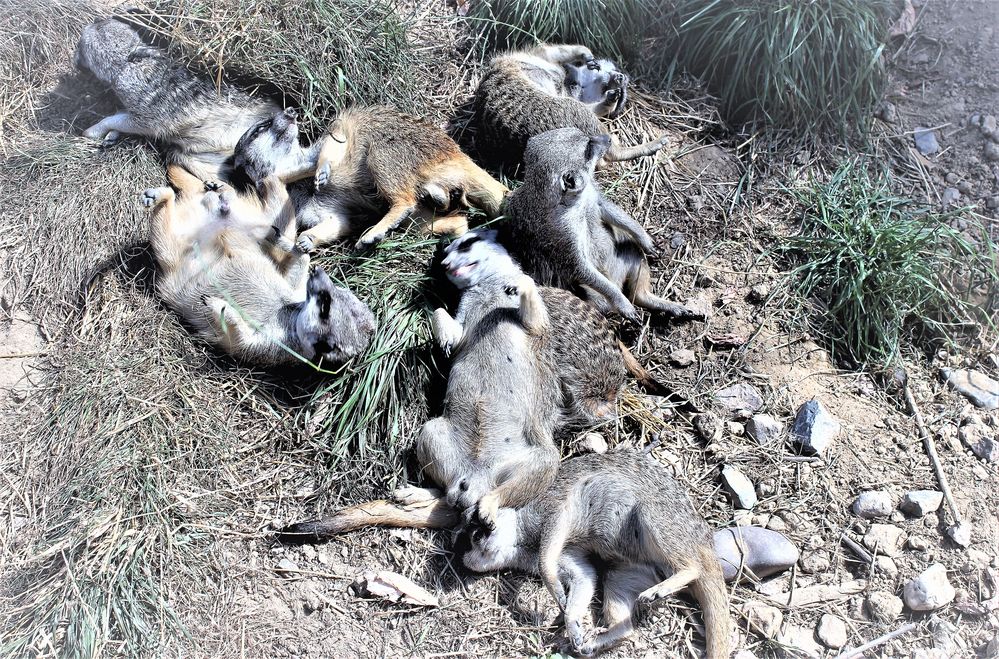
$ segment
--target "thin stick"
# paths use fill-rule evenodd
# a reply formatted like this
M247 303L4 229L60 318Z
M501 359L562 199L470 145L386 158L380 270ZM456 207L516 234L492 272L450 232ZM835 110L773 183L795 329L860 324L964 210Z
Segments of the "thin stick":
M838 655L833 659L852 659L862 656L864 652L887 642L897 637L905 634L913 630L917 627L917 623L912 622L894 631L879 637L861 646Z
M952 495L947 479L937 454L935 442L926 427L922 415L909 388L907 378L903 388L907 404L914 416L928 456L933 466L941 489L956 524L961 525L962 519Z

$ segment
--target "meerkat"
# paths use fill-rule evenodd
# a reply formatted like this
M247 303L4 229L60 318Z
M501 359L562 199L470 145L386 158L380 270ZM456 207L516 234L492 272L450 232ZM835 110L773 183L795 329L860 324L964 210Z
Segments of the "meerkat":
M84 131L83 136L110 144L127 134L146 137L165 146L168 162L181 165L204 181L223 178L237 141L244 132L280 108L268 99L254 97L235 87L225 84L219 88L201 79L184 67L172 61L163 50L145 42L137 30L125 22L113 18L95 22L84 29L75 52L75 64L111 88L124 107L122 111L101 120Z
M520 509L500 508L491 527L471 525L467 530L472 548L461 557L466 567L478 572L512 569L539 574L561 609L568 639L574 651L586 657L606 650L633 634L633 613L638 601L655 601L688 587L702 607L708 659L726 659L729 655L729 613L727 589L708 526L693 508L685 492L663 465L637 453L618 452L583 456L564 461L549 489ZM596 591L599 571L603 570L603 623L607 630L590 636L584 632L583 622Z
M344 110L322 138L306 149L300 146L297 122L294 113L281 112L251 128L240 141L234 162L256 181L272 172L287 183L312 178L317 192L298 201L301 217L306 222L296 244L301 251L309 251L350 234L358 225L358 211L368 216L378 200L388 207L374 226L368 226L357 242L357 248L367 248L383 240L388 233L407 219L435 233L459 235L468 229L466 215L456 208L478 207L491 218L497 217L507 188L474 163L442 129L384 105Z
M626 100L628 79L609 62L597 61L586 47L579 45L543 45L531 50L508 52L493 59L478 85L473 102L473 123L476 127L475 148L483 157L495 163L512 165L520 163L529 138L547 131L568 126L575 127L590 136L609 136L609 132L599 119L604 116L613 117L621 113ZM665 137L632 147L610 145L602 157L609 161L629 160L654 154L665 145Z
M503 240L530 275L543 285L580 289L583 295L603 312L613 311L630 320L638 319L635 305L675 318L694 318L698 315L688 307L659 298L651 291L651 273L645 254L658 255L654 242L643 227L618 206L604 196L594 178L594 167L610 146L607 135L589 136L575 128L563 128L536 135L529 140L525 156L525 179L523 184L508 196L504 209Z
M294 236L295 217L284 186L275 176L263 180L259 188L260 195L237 195L232 188L210 189L200 179L175 164L168 167L168 177L173 187L149 188L142 195L143 204L151 209L150 240L159 268L157 287L160 296L206 341L244 361L259 365L294 364L301 358L327 364L338 364L365 350L376 327L372 312L347 289L335 286L321 267L309 271L309 255L283 251L277 246ZM281 235L275 238L272 227L280 227Z

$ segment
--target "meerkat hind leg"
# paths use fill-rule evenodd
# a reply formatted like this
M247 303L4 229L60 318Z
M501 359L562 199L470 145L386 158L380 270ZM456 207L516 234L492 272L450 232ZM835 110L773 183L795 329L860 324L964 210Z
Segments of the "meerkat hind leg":
M568 587L568 591L564 616L565 629L573 650L578 651L586 646L586 635L583 630L583 621L588 611L596 591L597 577L594 567L581 552L568 550L563 554L560 564L560 570L564 575Z
M667 597L685 588L693 581L699 577L699 570L692 568L685 568L678 571L665 580L643 591L639 595L639 599L643 601L653 601Z

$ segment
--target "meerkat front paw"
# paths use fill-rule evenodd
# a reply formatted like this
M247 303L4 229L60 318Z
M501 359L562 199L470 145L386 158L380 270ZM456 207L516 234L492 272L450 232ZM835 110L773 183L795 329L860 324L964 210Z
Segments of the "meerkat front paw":
M624 301L616 310L621 317L631 322L639 323L640 317L636 307L631 302Z
M375 231L368 231L362 235L355 245L355 248L359 250L367 249L373 247L384 240L386 236L385 232Z
M307 233L299 234L294 247L295 251L306 254L312 253L316 250L313 236Z
M331 164L327 162L317 169L314 179L314 184L317 191L324 186L328 184L331 173Z
M161 187L157 188L149 188L143 191L140 201L144 207L151 208L163 201L172 193L172 189L165 187Z
M442 497L442 493L438 490L430 488L422 488L414 486L404 486L394 490L391 494L391 500L395 503L406 506L433 502L438 500Z
M446 357L450 357L454 348L461 339L463 334L463 329L459 323L443 308L439 308L433 312L431 319L431 330L435 341L444 353Z
M495 530L499 511L498 500L493 494L489 494L482 497L479 501L476 507L476 517L480 523L484 526L491 532Z

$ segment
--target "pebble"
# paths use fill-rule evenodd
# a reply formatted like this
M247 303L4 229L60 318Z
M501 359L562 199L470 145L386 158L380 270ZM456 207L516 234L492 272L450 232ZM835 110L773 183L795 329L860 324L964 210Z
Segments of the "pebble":
M909 549L916 551L927 551L930 547L930 543L928 539L922 536L910 536L908 539L906 544Z
M946 569L941 563L935 563L905 585L903 592L906 605L913 611L928 611L938 609L953 601L956 593L954 588L948 580Z
M704 206L704 198L700 195L692 195L686 198L687 207L691 210L694 211L700 211Z
M670 238L670 244L671 248L675 250L680 249L687 244L687 238L685 233L679 232L675 232Z
M883 591L877 591L870 594L865 601L865 608L867 612L874 620L886 623L891 623L900 616L903 610L903 601L890 593Z
M276 567L278 571L286 573L285 577L286 576L293 576L287 573L297 572L299 568L297 564L291 560L287 558L282 558L278 563Z
M955 172L948 172L945 177L945 182L949 185L954 185L958 183L961 177Z
M669 360L671 364L677 367L684 368L694 363L696 359L696 355L694 351L689 349L678 349L669 354Z
M958 183L957 187L960 193L964 195L968 195L972 194L973 190L973 186L970 182L965 180Z
M745 429L746 435L762 446L769 445L776 442L783 433L784 429L783 424L771 415L765 414L755 414L747 423Z
M994 429L988 427L976 415L970 415L958 429L958 435L961 440L974 454L977 458L990 463L999 462L999 440Z
M578 444L578 450L583 453L605 454L608 450L608 445L603 436L598 433L591 432L585 434Z
M757 484L757 491L759 496L764 498L772 496L776 494L777 490L775 483L771 480L764 480Z
M893 103L886 101L881 104L877 111L876 116L883 121L890 124L896 122L898 118L897 108Z
M765 638L774 638L783 622L783 615L777 607L754 601L747 601L739 607L739 611L749 624L752 629Z
M802 556L800 563L802 571L807 574L820 574L825 572L830 568L831 564L827 555L823 552L812 552Z
M997 120L995 116L991 115L986 115L980 119L979 127L984 135L988 136L992 136L996 134L997 130Z
M911 491L905 494L899 507L902 512L912 517L922 517L929 513L937 511L941 506L943 498L942 492L930 490L918 490L916 491Z
M999 195L989 197L986 201L985 204L988 209L993 210L999 209Z
M931 129L924 127L918 127L914 129L913 137L917 150L924 155L930 155L939 151L940 147L935 132Z
M816 635L825 646L831 649L838 649L846 645L848 638L846 624L841 618L831 614L823 614L820 619L816 629Z
M830 414L818 399L813 399L804 403L799 407L792 426L791 433L793 439L800 444L803 449L816 454L820 454L824 452L840 432L840 422Z
M756 303L760 303L766 300L770 293L770 289L768 285L764 284L757 284L752 286L749 293L749 301Z
M793 624L789 624L784 627L783 632L779 634L777 639L778 643L792 648L794 652L791 656L813 658L817 659L824 654L823 648L814 640L814 633L812 629Z
M753 508L758 502L757 496L752 482L740 471L736 468L731 466L726 466L722 468L721 476L722 480L732 497L734 505L739 508L748 510Z
M751 413L755 412L763 407L763 396L752 384L740 383L722 389L714 393L714 397L721 407L732 413L737 413L747 410Z
M993 142L986 142L983 153L984 158L988 161L999 161L999 143Z
M775 531L752 526L737 529L723 529L715 532L713 538L714 549L721 563L726 581L735 580L742 564L744 571L749 570L760 579L787 570L799 560L799 552L796 546L783 535ZM740 541L745 551L740 549Z
M735 421L728 421L724 424L726 428L730 434L736 437L742 437L745 433L745 425L739 422Z
M721 438L723 426L721 420L715 415L711 413L703 413L696 416L693 421L694 428L698 435L706 442L712 442Z
M959 524L952 525L946 529L946 533L949 538L958 545L965 548L970 547L972 536L972 528L970 522L964 521Z
M893 577L898 574L898 567L892 558L882 555L878 555L875 559L875 565L876 569L888 576Z
M944 368L941 372L950 386L970 400L975 405L981 408L992 410L999 409L999 382L980 372L974 370L962 369L951 370Z
M869 519L888 516L894 508L892 498L890 493L886 491L868 491L860 494L853 504L852 509L853 513L862 518Z
M877 546L877 551L891 557L899 556L904 540L904 532L898 527L888 524L872 524L870 528L863 537L863 545L873 552Z
M953 187L947 187L944 191L941 197L941 206L946 209L957 204L960 199L960 193L958 189Z

